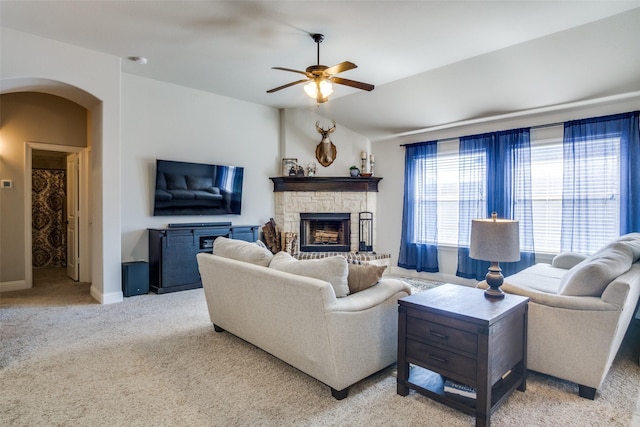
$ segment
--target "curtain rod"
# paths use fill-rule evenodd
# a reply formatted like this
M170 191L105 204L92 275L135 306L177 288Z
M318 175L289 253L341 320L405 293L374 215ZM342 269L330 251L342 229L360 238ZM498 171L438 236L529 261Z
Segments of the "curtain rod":
M554 123L544 124L542 125L530 126L529 129L538 129L551 127L564 125L564 122L556 122ZM440 139L435 140L439 143L442 142L446 142L456 140L464 136L458 136L456 137L452 137ZM421 142L411 142L413 143L400 144L401 148L406 146L415 144L419 144Z
M609 96L588 100L556 105L494 116L467 120L445 124L396 134L392 137L402 137L409 136L471 125L493 122L545 113L590 106L627 100L640 97L640 91L636 91L623 94ZM540 127L556 126L556 124L540 125ZM451 138L447 140L458 139L456 138ZM532 126L531 128L537 128Z

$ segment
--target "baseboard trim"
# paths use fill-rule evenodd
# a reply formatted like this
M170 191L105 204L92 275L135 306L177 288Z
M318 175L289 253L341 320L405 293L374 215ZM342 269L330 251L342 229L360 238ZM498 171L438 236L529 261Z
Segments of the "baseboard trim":
M93 298L99 302L104 305L123 302L124 298L122 291L116 292L106 293L106 294L101 291L92 285L90 288L90 294Z
M17 281L5 282L0 282L0 292L7 292L27 289L31 288L27 285L27 284L25 280L21 280Z

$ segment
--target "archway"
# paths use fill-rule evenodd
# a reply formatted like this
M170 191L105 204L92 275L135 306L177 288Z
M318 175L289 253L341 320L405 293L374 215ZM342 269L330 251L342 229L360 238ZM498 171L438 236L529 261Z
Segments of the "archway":
M100 278L94 276L103 270L101 259L92 256L94 245L101 245L102 225L100 221L94 223L96 228L92 229L92 216L100 210L99 202L101 198L101 186L90 182L92 166L101 170L101 161L99 155L93 165L91 152L94 147L101 147L102 111L102 102L96 97L77 87L51 80L28 78L6 79L1 81L2 87L0 94L23 92L36 92L57 96L74 102L87 110L87 147L78 150L85 166L85 172L81 179L83 183L80 189L80 202L83 206L84 218L81 218L80 225L84 238L82 243L86 261L80 270L80 281L93 282L97 281L101 286L95 291L92 287L92 296L102 302L97 296L101 295L102 287ZM21 141L24 145L24 171L25 175L24 196L25 221L24 232L25 249L24 260L24 288L32 287L31 224L31 150L36 149L43 149L57 151L67 151L71 148L52 144L45 144L37 142ZM91 242L97 237L97 241Z

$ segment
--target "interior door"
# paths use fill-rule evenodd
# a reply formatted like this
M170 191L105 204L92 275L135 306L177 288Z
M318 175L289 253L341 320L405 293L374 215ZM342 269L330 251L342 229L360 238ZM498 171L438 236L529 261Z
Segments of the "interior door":
M75 281L79 281L79 229L78 225L79 219L79 194L78 190L79 172L79 156L75 153L67 155L67 216L66 220L67 226L67 275Z

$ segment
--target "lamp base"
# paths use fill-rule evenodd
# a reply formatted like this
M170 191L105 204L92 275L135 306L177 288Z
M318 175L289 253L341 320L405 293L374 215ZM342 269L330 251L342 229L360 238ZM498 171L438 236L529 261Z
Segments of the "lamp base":
M506 296L500 288L504 281L504 277L501 272L498 262L492 262L488 272L485 277L486 282L489 286L489 288L485 290L485 298L495 300L502 299Z

